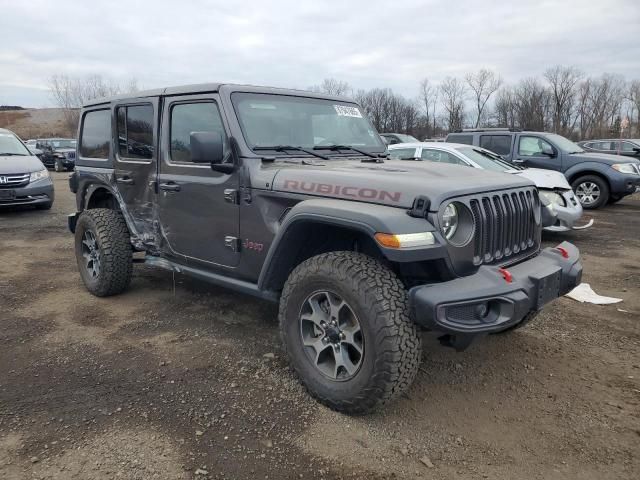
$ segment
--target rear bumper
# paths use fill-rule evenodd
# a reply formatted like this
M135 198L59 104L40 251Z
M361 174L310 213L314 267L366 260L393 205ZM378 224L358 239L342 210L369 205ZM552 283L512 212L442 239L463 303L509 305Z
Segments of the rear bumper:
M531 312L539 310L546 304L558 297L564 295L581 282L582 270L578 248L567 242L563 242L558 247L545 249L536 257L510 267L505 271L493 266L481 266L475 274L438 284L417 286L409 291L410 303L415 322L433 331L454 334L476 334L500 331L517 324Z

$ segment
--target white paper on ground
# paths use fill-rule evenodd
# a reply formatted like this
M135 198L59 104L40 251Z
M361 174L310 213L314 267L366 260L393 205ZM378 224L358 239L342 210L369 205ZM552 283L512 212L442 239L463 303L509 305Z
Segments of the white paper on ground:
M595 293L588 283L582 283L566 294L566 296L582 303L588 303L600 305L611 304L622 302L622 299L611 297L602 296Z

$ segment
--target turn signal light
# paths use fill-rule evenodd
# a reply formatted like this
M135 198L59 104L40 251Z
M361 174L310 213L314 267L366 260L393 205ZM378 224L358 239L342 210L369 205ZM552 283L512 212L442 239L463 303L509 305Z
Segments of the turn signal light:
M421 233L400 234L376 233L374 237L379 244L387 248L399 249L421 247L434 245L435 239L431 232L419 232Z

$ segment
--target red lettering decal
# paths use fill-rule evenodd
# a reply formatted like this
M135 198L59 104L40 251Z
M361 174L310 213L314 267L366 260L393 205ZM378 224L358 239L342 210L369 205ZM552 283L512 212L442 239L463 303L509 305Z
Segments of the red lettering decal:
M317 193L326 194L331 194L333 189L332 185L328 184L317 184L316 191Z
M306 182L302 182L300 185L300 189L307 192L313 192L315 188L316 184L314 183L307 184Z
M297 190L299 187L299 182L294 180L285 180L284 185L284 189L292 189Z
M374 198L379 194L376 190L368 188L364 188L359 190L359 196L367 199Z
M348 196L355 197L357 196L356 193L350 193L347 191L357 191L357 187L342 187L342 195L344 196Z
M380 191L379 194L379 199L381 200L385 200L385 197L388 197L388 199L394 202L400 202L401 192L394 192Z

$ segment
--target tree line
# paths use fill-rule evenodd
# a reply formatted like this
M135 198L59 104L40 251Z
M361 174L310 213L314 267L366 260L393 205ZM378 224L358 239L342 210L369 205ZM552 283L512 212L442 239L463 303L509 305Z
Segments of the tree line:
M546 70L541 77L525 78L514 84L506 84L497 73L484 68L460 77L448 77L437 83L426 77L419 84L418 95L414 98L407 98L389 88L375 88L370 90L354 89L346 82L330 78L309 89L330 94L351 96L361 105L378 131L410 134L420 139L444 136L449 132L464 128L495 127L553 132L578 140L601 137L640 137L640 79L628 81L621 76L608 73L597 76L588 76L573 66L554 66Z

